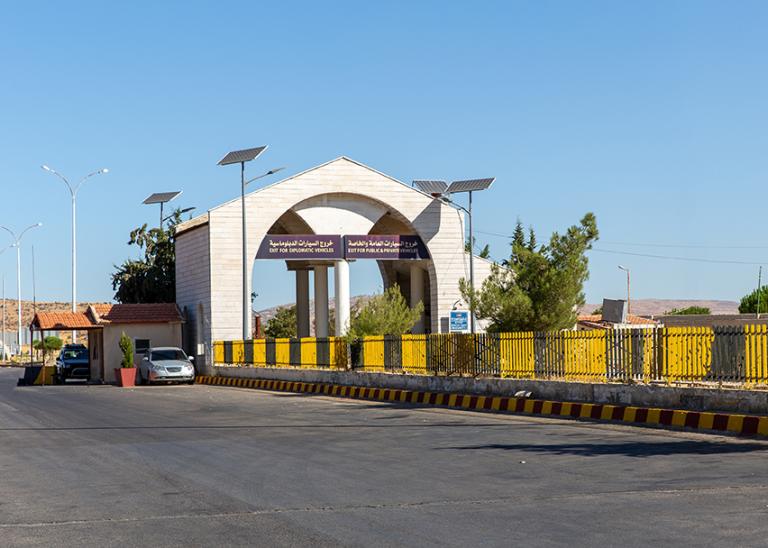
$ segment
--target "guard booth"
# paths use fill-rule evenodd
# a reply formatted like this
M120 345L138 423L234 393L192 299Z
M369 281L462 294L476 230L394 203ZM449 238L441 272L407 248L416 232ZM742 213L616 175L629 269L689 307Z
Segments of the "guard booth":
M56 331L86 331L88 336L89 361L90 379L99 378L94 376L94 351L98 359L98 344L101 337L102 326L93 323L85 313L71 312L37 312L30 326L31 341L35 332L39 333L41 339L45 337L47 332ZM55 366L39 366L31 365L26 367L24 377L20 380L20 384L32 385L55 384Z

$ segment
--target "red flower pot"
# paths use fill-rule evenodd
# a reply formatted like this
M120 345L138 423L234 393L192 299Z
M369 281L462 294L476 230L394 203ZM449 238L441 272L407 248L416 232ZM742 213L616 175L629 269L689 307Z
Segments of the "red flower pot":
M114 370L116 379L118 386L123 387L135 387L136 368L115 368Z

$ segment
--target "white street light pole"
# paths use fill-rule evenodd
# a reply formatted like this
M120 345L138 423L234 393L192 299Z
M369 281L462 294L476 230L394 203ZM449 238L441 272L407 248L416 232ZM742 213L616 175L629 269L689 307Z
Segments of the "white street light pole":
M42 223L39 222L24 229L18 236L10 229L4 226L0 226L0 227L8 232L13 237L14 242L11 246L16 247L17 255L17 310L18 314L17 335L18 352L21 353L22 339L22 318L21 295L21 270L20 247L21 240L26 232L31 229L42 226Z
M4 363L7 359L7 351L5 331L6 325L6 308L5 285L5 273L2 276L2 328L0 328L0 343L2 346L2 360ZM0 255L13 246L11 244L0 250Z
M90 173L82 178L74 188L63 175L46 165L42 165L41 168L60 178L65 183L71 194L72 228L71 240L72 238L71 259L71 308L72 312L76 312L77 302L77 294L76 290L77 286L76 224L76 200L78 191L84 182L89 178L95 175L108 173L109 169L105 168ZM76 331L72 331L73 341L71 342L76 343Z

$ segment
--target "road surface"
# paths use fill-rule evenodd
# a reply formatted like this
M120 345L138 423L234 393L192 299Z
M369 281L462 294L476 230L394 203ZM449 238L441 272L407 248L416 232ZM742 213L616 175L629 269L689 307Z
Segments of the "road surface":
M15 546L221 546L226 545L259 546L649 546L764 546L768 541L768 442L554 419L499 415L209 386L155 386L132 389L84 385L15 387L20 370L0 370L0 544Z

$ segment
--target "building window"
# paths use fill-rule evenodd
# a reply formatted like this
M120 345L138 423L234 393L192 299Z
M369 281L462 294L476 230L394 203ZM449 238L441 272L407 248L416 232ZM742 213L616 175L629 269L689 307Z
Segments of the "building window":
M149 339L135 339L134 344L135 342L135 354L145 354L149 349L151 345Z

